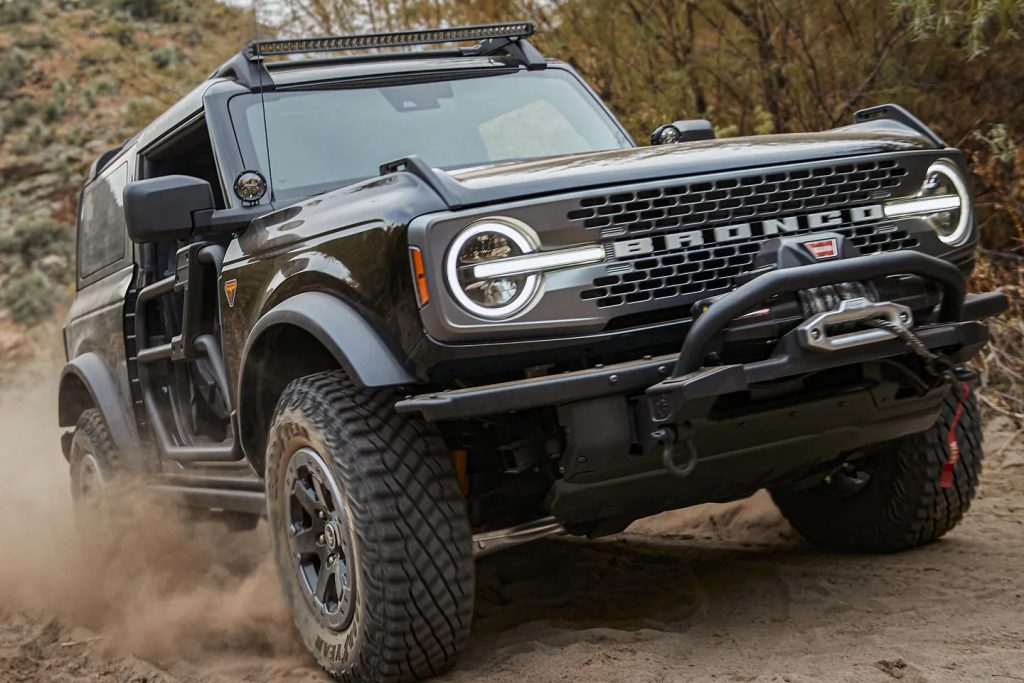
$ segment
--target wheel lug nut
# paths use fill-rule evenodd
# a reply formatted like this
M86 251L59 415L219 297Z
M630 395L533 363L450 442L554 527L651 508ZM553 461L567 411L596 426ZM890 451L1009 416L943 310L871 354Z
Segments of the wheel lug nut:
M318 541L318 543L323 544L325 543L325 538L323 534L320 534L317 539Z
M318 515L319 519L323 520L326 519L326 515L325 511L321 510L319 512L318 510Z

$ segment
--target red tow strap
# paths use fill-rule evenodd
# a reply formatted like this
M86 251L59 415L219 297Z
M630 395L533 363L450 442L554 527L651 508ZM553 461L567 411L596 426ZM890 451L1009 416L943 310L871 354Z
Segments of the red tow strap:
M963 411L964 404L970 393L969 385L965 382L961 382L962 392L957 404L952 421L947 434L948 457L943 466L940 476L940 488L947 489L952 487L955 467L960 457L960 449L956 437L956 430Z

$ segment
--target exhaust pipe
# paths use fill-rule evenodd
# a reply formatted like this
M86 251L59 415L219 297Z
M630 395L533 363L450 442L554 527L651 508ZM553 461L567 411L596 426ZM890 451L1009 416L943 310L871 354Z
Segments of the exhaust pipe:
M473 553L475 558L490 554L545 537L566 534L565 529L553 516L503 529L489 531L473 535Z

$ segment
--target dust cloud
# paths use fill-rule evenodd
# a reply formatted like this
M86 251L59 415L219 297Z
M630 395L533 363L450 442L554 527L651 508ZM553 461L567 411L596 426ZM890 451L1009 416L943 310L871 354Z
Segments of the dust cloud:
M275 576L264 531L229 533L222 524L184 519L184 513L135 489L121 492L117 501L124 516L116 524L100 527L76 522L71 503L67 465L61 453L55 415L57 371L41 367L0 380L0 613L40 613L78 627L71 641L94 642L157 662L197 661L236 657L297 658L303 654Z
M1020 425L992 420L986 430L990 455L980 494L963 525L941 541L909 552L885 556L840 556L813 550L790 530L764 493L744 501L668 513L637 522L624 535L599 542L544 540L483 559L477 564L477 592L472 639L457 668L444 678L455 683L588 680L594 683L705 680L883 683L896 680L934 683L1020 679L1024 669L1020 615L1024 605L1020 568L1024 563L1024 455ZM170 508L138 495L124 496L128 521L106 531L76 527L55 422L56 364L0 378L0 681L147 681L151 683L294 683L327 680L297 639L270 564L264 530L230 534L213 523L183 519Z

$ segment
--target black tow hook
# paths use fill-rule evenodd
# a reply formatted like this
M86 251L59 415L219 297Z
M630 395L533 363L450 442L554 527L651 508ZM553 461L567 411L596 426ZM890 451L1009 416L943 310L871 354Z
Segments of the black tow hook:
M684 478L690 475L695 469L697 462L697 452L692 440L692 429L687 422L683 427L682 434L677 433L676 429L671 426L663 426L651 433L651 437L662 447L662 462L666 470L675 477ZM674 455L676 444L682 444L686 457L682 464L676 463Z

